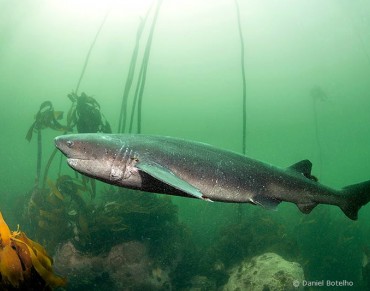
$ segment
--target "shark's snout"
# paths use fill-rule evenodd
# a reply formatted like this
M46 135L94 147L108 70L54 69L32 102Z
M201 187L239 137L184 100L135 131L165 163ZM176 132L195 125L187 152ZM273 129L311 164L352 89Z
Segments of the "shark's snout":
M69 157L70 152L71 148L70 144L71 142L70 140L65 137L67 136L59 136L54 139L55 146L62 152L62 153L68 157Z
M62 135L64 136L59 136L54 139L55 146L66 156L68 157L72 157L75 153L76 155L76 150L74 146L74 142L70 136L71 135Z
M94 159L104 153L104 148L94 139L94 135L90 134L71 134L59 136L54 139L55 145L68 159L88 160Z
M79 159L75 159L69 158L67 160L68 165L73 168L75 168L78 164Z
M63 136L57 136L54 140L55 145L58 149L64 153L63 150Z
M58 148L59 142L60 144L59 138L60 140L60 136L58 136L54 138L54 142L56 147Z

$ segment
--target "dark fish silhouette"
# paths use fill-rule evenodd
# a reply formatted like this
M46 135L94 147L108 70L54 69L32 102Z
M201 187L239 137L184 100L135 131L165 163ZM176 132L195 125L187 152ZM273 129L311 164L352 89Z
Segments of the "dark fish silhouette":
M303 213L309 213L317 204L327 204L339 206L350 219L356 220L360 208L370 201L370 181L345 187L341 190L335 190L318 183L316 178L311 174L312 163L306 159L285 169L278 168L230 151L223 150L209 145L170 137L128 134L117 135L113 134L76 134L60 136L55 139L56 146L66 155L69 166L81 173L108 183L128 188L151 192L203 199L213 201L259 204L267 208L273 208L283 201L295 203Z

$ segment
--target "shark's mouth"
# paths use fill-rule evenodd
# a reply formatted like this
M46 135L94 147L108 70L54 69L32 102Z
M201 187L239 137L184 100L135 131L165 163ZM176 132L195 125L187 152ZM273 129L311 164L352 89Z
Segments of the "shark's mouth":
M80 172L86 172L87 169L92 167L94 161L90 159L86 158L67 158L67 164L72 168Z
M75 168L79 165L83 165L89 163L87 162L91 161L91 159L79 158L67 158L67 162L70 167Z
M69 166L73 168L77 166L79 161L82 159L71 158L67 158L67 162Z

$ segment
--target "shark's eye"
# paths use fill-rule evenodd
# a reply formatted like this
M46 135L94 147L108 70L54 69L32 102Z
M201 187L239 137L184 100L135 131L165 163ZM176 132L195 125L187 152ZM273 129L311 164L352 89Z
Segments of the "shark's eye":
M73 145L74 144L73 141L68 140L66 143L69 148L71 148Z

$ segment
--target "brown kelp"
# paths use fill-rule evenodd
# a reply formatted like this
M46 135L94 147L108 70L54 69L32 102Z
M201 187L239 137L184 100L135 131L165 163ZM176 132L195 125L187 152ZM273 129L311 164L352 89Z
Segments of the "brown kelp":
M91 209L88 202L88 191L81 181L66 175L62 175L55 181L48 179L47 187L44 189L35 188L26 207L26 215L29 226L33 231L36 237L40 240L46 240L46 246L50 249L54 249L59 243L71 238L75 235L79 235L80 239L82 243L88 239L89 231L86 225L87 218Z
M148 11L144 19L140 19L139 27L137 29L135 45L131 58L128 74L126 79L124 91L122 99L120 115L119 114L118 133L122 133L125 132L126 124L127 111L127 107L128 99L132 84L134 77L136 65L139 49L140 41L144 27L152 6L148 10Z
M238 29L240 41L240 51L241 63L242 85L242 110L243 114L242 121L242 153L246 155L246 116L247 118L246 109L246 85L245 64L245 52L243 35L242 30L240 12L239 5L237 0L235 0L235 5L237 17L238 25Z
M99 103L92 97L86 95L83 91L79 97L75 92L71 92L73 93L68 94L68 98L72 101L72 105L68 114L67 120L67 124L72 128L76 126L78 133L97 133L95 132L111 133L112 131L109 123L101 112Z
M145 48L134 94L130 116L130 120L128 132L132 132L133 130L135 113L137 115L137 130L139 134L141 131L142 109L142 104L147 71L155 27L156 25L161 5L163 0L158 0L157 3ZM134 77L138 55L140 39L145 26L145 24L152 8L151 5L144 19L140 21L136 36L136 43L131 58L130 66L126 80L119 117L118 128L118 132L122 133L126 131L127 105L130 91Z
M7 290L13 289L22 290L51 290L52 287L64 286L66 284L66 280L53 273L52 266L52 260L41 245L28 238L25 233L19 230L11 232L0 211L0 290Z
M139 77L140 89L138 95L138 106L137 119L138 133L141 133L142 110L142 103L144 90L145 86L146 76L148 65L151 48L154 32L154 31L157 21L158 16L163 0L158 0L154 16L149 35L145 49L142 65L142 68L140 72L141 73Z
M72 178L61 173L61 167L56 180L50 179L48 173L52 161L57 151L53 151L45 167L41 188L39 184L41 167L41 140L39 140L37 167L37 177L33 188L25 205L24 222L39 240L44 241L47 248L53 250L60 243L74 236L78 238L81 245L90 239L90 233L88 220L94 208L90 208L89 201L95 198L96 192L95 180L86 177ZM60 131L64 133L75 129L79 132L111 132L109 123L101 112L100 105L96 99L84 93L79 94L71 93L68 97L72 103L72 105L67 117L67 125L61 125L62 112L54 110L51 102L47 101L41 104L39 111L36 116L36 120L31 126L27 134L27 139L31 140L33 132L38 132L40 137L41 131L47 128Z
M53 107L52 102L46 101L41 104L39 109L35 116L35 120L32 124L27 133L26 138L29 141L31 141L33 134L33 132L48 128L59 131L66 131L69 129L65 126L62 125L57 121L63 118L63 111L55 111Z
M30 143L31 140L35 131L37 134L37 160L36 181L38 182L40 178L41 171L42 149L42 137L41 133L43 129L49 128L55 130L64 132L68 131L68 127L60 124L58 120L61 120L63 117L63 112L59 111L55 111L51 102L50 101L46 101L41 104L39 109L35 116L35 120L30 127L27 133L26 138Z
M240 43L241 72L242 78L242 152L245 156L246 152L246 119L247 115L246 110L246 85L245 64L245 55L244 40L242 30L240 12L239 5L237 0L235 0L235 4L236 12L237 16L238 28ZM238 206L238 210L239 218L240 220L243 214L241 206Z

